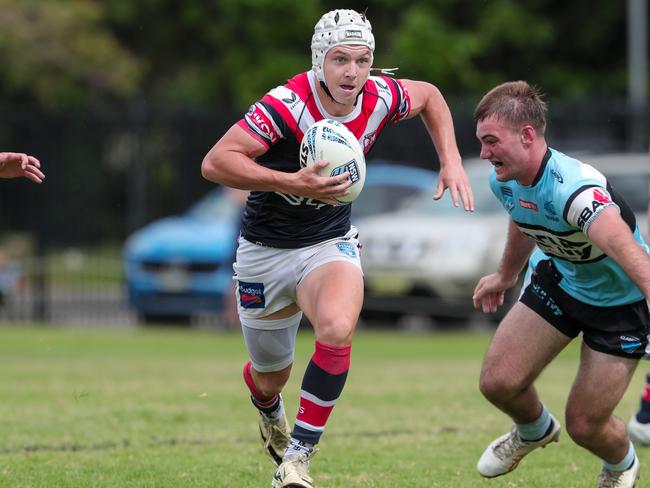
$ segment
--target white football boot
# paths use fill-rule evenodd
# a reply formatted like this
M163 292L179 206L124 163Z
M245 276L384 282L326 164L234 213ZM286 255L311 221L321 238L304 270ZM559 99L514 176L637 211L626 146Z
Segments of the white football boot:
M616 471L611 471L604 468L601 471L598 481L598 488L634 488L640 476L640 464L638 458L635 456L633 464L628 470L620 472Z
M278 420L271 420L260 412L260 417L258 422L261 441L265 452L277 466L281 465L283 457L290 442L290 438L291 430L287 420L286 415L283 410L283 414Z
M309 475L309 469L310 463L315 451L307 453L302 453L287 460L281 463L276 471L271 486L273 488L314 488L313 480Z
M525 456L538 447L544 447L551 442L557 442L559 438L561 427L558 421L551 414L551 432L547 435L539 440L535 441L526 441L521 438L515 425L510 432L498 438L489 445L482 455L478 462L477 467L480 474L485 477L491 478L503 475L515 469L521 460Z
M650 445L650 423L642 423L638 421L635 414L631 418L627 426L628 433L630 438L634 443L642 445Z

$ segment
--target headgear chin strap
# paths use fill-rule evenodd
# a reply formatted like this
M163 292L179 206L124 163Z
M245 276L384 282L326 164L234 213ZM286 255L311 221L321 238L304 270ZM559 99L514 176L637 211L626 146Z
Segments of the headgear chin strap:
M366 19L365 15L352 10L337 9L324 14L315 26L311 44L312 54L312 68L321 84L326 84L323 72L323 65L327 52L332 48L338 45L360 45L367 46L371 52L371 66L375 43L370 22Z

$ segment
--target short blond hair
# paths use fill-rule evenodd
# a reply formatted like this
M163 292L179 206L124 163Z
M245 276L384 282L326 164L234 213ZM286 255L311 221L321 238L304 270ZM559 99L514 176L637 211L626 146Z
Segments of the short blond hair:
M520 80L501 84L492 89L481 99L474 112L474 121L478 122L494 115L514 128L518 128L526 124L530 124L540 136L545 133L547 105L540 91L526 82Z

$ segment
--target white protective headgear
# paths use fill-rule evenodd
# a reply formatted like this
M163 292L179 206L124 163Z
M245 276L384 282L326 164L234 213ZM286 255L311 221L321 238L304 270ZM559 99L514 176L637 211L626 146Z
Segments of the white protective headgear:
M323 71L323 65L327 52L336 45L365 45L371 50L371 66L375 43L371 25L365 16L353 10L337 9L324 14L315 26L311 44L312 54L312 68L320 82L325 83Z

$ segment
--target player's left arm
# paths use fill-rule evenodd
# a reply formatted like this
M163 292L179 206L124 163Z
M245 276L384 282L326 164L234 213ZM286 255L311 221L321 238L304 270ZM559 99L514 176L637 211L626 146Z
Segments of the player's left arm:
M443 96L437 87L427 82L402 79L400 81L406 89L410 98L410 112L407 118L413 118L416 114L420 116L433 142L440 160L440 170L437 189L433 197L435 201L440 199L448 188L454 204L458 206L460 197L466 211L474 211L474 199L471 187L463 167L461 157L457 146L451 112Z
M613 205L602 210L588 228L587 233L589 239L611 258L619 264L630 278L641 290L645 294L646 299L650 300L650 257L635 239L629 227L621 217L618 208Z

